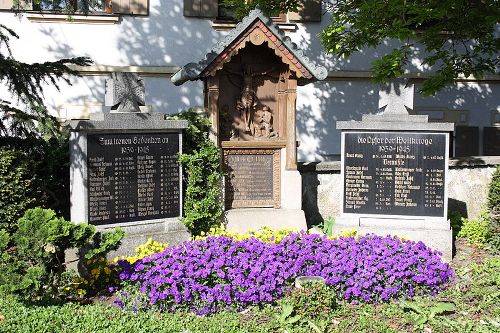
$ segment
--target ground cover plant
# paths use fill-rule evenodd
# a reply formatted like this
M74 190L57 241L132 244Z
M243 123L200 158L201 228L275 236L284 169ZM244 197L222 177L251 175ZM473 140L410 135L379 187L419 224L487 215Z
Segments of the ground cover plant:
M422 315L395 302L372 304L352 304L339 300L334 307L321 313L312 313L308 310L297 312L301 304L300 297L288 295L277 304L249 308L241 313L223 311L209 316L200 317L192 313L180 312L175 313L148 311L135 313L104 304L85 305L72 303L56 306L37 305L24 303L14 296L0 294L0 332L70 332L74 333L101 332L111 333L120 332L183 332L200 333L243 332L281 332L288 327L288 332L300 333L323 332L444 332L448 333L465 332L497 332L500 326L500 310L497 306L500 280L500 260L496 258L486 259L474 256L478 263L465 263L461 260L454 262L457 278L450 287L434 297L417 297L412 299L413 306L426 316L425 324L420 325L418 321ZM437 303L453 304L455 309L430 316ZM461 252L457 257L472 257L466 252ZM331 301L326 300L322 305L328 305ZM285 304L291 305L291 311L286 308ZM301 315L297 320L291 318ZM310 321L317 329L312 328Z
M396 237L368 235L361 237L342 237L332 240L318 235L302 233L292 233L278 243L265 243L253 237L239 241L224 236L212 237L169 247L165 251L136 261L132 264L126 261L117 262L122 270L119 277L126 285L134 287L140 294L130 294L130 288L121 296L122 306L132 310L146 306L169 311L189 310L199 314L205 314L232 309L240 310L247 306L274 302L286 294L295 278L302 275L323 277L334 292L351 303L370 303L415 296L436 294L452 281L453 273L448 264L442 262L439 254L426 247L423 243L403 240Z

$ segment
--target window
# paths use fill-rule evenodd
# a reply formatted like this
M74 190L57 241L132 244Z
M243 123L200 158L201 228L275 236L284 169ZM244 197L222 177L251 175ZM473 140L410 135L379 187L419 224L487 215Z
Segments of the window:
M219 0L184 0L184 16L189 17L211 18L230 19L232 18L231 10L219 5L223 2ZM322 7L322 0L304 0L298 11L294 13L288 13L288 21L307 22L317 22L321 21ZM283 21L285 16L280 16Z
M43 0L39 2L33 2L33 11L47 11L67 13L76 13L80 12L87 13L100 13L104 12L108 13L112 13L111 8L111 1L99 0L90 0L86 1L78 0Z
M89 14L113 14L136 15L149 15L148 0L45 0L28 2L24 0L0 0L0 10L13 10L37 12L48 12L56 14L70 14L74 13Z

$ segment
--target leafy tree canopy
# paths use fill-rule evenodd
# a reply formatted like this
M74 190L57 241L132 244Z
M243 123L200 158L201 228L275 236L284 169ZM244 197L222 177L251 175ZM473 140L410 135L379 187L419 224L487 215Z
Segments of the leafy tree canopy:
M0 100L0 137L11 136L24 138L33 137L52 137L58 135L59 125L56 119L50 115L44 103L43 88L45 84L52 85L59 89L60 80L70 84L67 74L76 75L79 74L66 66L71 64L83 66L91 64L90 58L81 57L66 59L50 62L28 64L14 60L9 43L12 38L20 38L15 32L4 25L0 24L0 82L5 85L13 97L13 100Z
M432 94L461 76L467 77L471 75L478 77L498 71L499 61L498 53L500 42L495 30L500 17L499 0L389 0L381 1L359 0L335 0L331 2L332 23L321 33L321 41L329 53L347 57L353 53L367 47L375 47L383 43L387 38L399 40L402 44L372 63L375 78L378 82L403 75L407 64L415 57L419 57L424 65L433 67L434 74L423 83L422 90L423 94Z
M500 17L500 0L385 0L381 1L365 0L324 0L325 7L332 15L332 21L319 36L327 52L337 56L346 57L365 48L374 48L391 39L400 42L386 54L372 63L372 68L376 83L404 75L408 65L413 58L418 58L423 65L432 69L432 75L424 81L421 92L427 95L433 94L458 78L472 75L479 78L489 73L498 73L499 65L499 48L500 44L498 24ZM266 0L262 1L232 0L223 1L237 9L240 16L249 10L258 3L267 14L274 14L278 11L286 12L298 4L294 1Z

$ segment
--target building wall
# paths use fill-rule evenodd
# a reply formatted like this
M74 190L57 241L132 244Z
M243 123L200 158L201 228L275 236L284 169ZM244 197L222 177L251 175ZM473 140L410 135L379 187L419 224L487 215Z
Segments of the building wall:
M137 72L145 78L146 92L146 104L152 105L155 112L174 113L192 107L203 106L202 85L198 82L189 82L180 87L172 86L170 76L179 67L189 62L198 62L227 32L215 31L211 19L188 18L183 16L183 0L149 0L149 17L122 16L117 24L70 23L70 21L37 23L29 20L27 15L16 16L8 12L0 12L0 22L13 29L20 35L20 39L11 42L14 58L26 62L37 62L77 56L89 56L94 62L94 66L80 78L71 78L72 86L62 84L60 92L50 86L45 90L46 103L53 113L63 118L81 117L91 112L101 111L104 100L104 83L110 72L116 70ZM305 52L310 58L328 68L330 75L327 80L298 88L297 108L298 159L307 162L335 160L340 153L340 132L334 128L337 120L360 120L362 114L378 112L378 86L370 81L370 62L384 54L392 43L388 41L387 45L357 53L348 59L341 59L326 55L316 35L330 22L327 13L320 23L296 24L296 30L287 33ZM444 109L450 111L467 110L469 126L490 126L491 110L500 110L500 80L493 79L489 81L459 83L430 98L415 94L415 108L420 110L433 109ZM416 58L408 69L413 73L427 71ZM0 97L7 99L4 87L0 87Z

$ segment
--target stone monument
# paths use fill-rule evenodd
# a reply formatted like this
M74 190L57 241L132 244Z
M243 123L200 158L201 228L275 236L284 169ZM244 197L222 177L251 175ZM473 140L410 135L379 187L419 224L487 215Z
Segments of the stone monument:
M429 123L426 115L410 115L407 111L413 108L413 85L400 81L394 81L380 92L379 105L384 112L379 115L364 115L361 121L337 121L337 128L342 130L341 137L342 142L341 171L343 182L341 214L334 227L334 232L355 228L361 233L392 234L423 242L432 248L441 251L446 259L452 259L452 233L447 216L447 182L449 151L449 138L454 129L454 123Z
M201 62L184 65L172 78L173 83L179 85L191 80L200 80L204 81L205 109L212 123L211 137L222 150L223 164L227 175L224 181L224 187L227 227L239 231L258 228L265 225L276 228L286 227L304 229L306 224L301 201L301 176L297 170L296 151L296 85L302 85L326 78L327 72L324 67L314 65L293 42L257 8L249 13Z
M92 113L89 120L75 120L71 122L70 154L71 206L71 220L75 222L85 222L96 225L100 230L121 226L127 234L122 246L117 254L131 254L135 246L145 242L152 236L155 240L172 243L189 239L189 234L179 219L182 214L182 170L177 160L177 154L182 151L182 129L187 128L187 122L178 120L165 120L165 114L144 112L144 87L137 75L129 73L115 73L112 80L107 82L106 104L111 106L110 112Z

